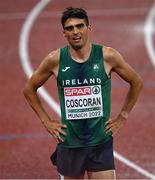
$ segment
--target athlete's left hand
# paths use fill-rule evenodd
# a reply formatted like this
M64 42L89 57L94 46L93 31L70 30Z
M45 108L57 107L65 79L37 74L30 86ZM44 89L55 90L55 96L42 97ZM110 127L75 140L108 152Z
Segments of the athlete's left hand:
M110 134L115 135L121 127L125 124L126 120L127 119L125 119L120 116L116 117L118 118L110 118L105 124L105 132L108 133L112 133Z

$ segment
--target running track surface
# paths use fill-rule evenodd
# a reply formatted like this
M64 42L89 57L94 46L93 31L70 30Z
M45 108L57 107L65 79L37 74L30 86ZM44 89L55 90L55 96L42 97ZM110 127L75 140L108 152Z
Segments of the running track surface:
M58 1L54 0L49 2L36 19L30 30L28 45L28 53L31 66L35 69L40 63L44 56L52 50L63 46L66 42L62 35L60 23L59 24L61 11L67 6L79 6L87 9L93 29L91 36L92 40L117 49L124 57L140 74L144 81L144 88L142 93L124 128L116 135L114 144L116 152L132 162L144 170L144 174L132 168L123 162L116 159L117 178L126 179L149 179L155 175L155 145L154 141L155 129L155 83L154 79L155 75L155 70L150 60L145 43L144 30L145 21L153 5L153 0L116 0L110 0L106 1L98 0L78 0L73 2L72 0ZM0 81L1 85L0 92L0 179L8 179L6 178L15 179L55 179L58 177L55 167L52 166L49 158L55 147L55 143L51 137L46 131L35 114L28 105L23 96L22 91L27 78L21 64L19 53L19 42L22 28L27 16L40 1L34 0L0 0ZM112 89L112 115L116 115L121 105L128 86L117 77L113 77ZM46 83L45 88L57 103L58 99L55 84L55 80L52 78ZM59 116L43 99L43 104L51 116L58 120Z

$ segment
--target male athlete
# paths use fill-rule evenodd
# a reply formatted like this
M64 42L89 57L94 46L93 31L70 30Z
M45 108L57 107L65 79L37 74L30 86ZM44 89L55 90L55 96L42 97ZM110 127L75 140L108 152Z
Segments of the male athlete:
M65 47L57 49L48 54L38 68L33 74L26 84L24 90L24 94L27 100L40 119L43 124L55 139L58 144L56 150L51 157L52 162L56 165L59 173L63 175L65 179L73 179L84 178L85 171L87 174L89 179L115 179L115 170L113 152L113 136L125 123L129 114L136 102L142 87L142 81L140 77L135 71L123 58L116 50L102 45L91 43L89 37L91 29L86 11L80 8L75 8L69 7L63 11L61 20L64 37L67 39L68 43ZM61 121L55 120L47 114L37 94L37 89L45 83L52 74L56 77L61 109ZM123 80L129 83L130 87L121 108L116 117L110 117L110 103L111 81L111 75L113 72L117 73Z

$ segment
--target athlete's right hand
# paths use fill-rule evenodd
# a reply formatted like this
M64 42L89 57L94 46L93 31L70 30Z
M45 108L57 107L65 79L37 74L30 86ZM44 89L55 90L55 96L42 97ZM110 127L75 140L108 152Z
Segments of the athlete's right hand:
M67 128L68 127L64 124L63 124L56 120L46 120L48 121L44 121L43 123L48 132L51 134L56 141L57 142L62 142L64 141L61 136L61 134L66 136L67 135L63 130L63 128Z

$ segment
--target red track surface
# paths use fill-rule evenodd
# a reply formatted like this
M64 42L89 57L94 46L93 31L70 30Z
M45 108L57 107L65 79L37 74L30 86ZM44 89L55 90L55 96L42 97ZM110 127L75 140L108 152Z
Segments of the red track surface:
M76 1L66 0L64 1L51 1L36 20L31 32L29 42L29 53L32 65L34 69L39 65L43 57L52 50L64 45L65 41L61 32L61 27L59 23L60 13L66 6L79 6L87 9L90 16L90 21L94 29L91 36L93 41L107 45L117 49L124 57L141 75L144 80L144 88L140 98L137 104L132 112L126 125L115 137L115 150L125 157L138 165L150 173L155 174L155 165L154 161L155 147L154 139L155 131L155 82L154 84L155 71L149 59L144 42L143 26L147 15L153 4L153 0L116 0L110 0L106 1L98 0L78 0ZM0 81L1 85L0 92L0 179L12 178L21 179L36 179L57 178L57 174L56 170L51 164L49 157L54 150L55 144L46 131L34 113L27 104L23 96L22 90L27 79L20 63L19 52L19 38L23 24L27 15L38 2L37 0L0 0ZM119 78L113 76L112 107L112 115L116 114L122 103L127 86L122 83ZM117 177L124 179L148 178L123 163L116 160ZM55 86L55 80L50 79L45 86L50 94L58 103L58 99ZM46 110L55 118L59 118L57 114L45 103ZM140 9L136 11L131 11L136 8ZM51 15L47 15L46 12L51 13ZM107 14L104 13L108 10Z

